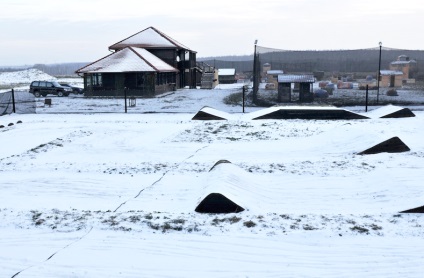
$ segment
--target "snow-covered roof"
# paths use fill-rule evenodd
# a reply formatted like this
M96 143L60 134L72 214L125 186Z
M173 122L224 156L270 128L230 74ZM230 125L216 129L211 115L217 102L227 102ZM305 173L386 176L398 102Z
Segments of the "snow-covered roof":
M99 73L128 72L175 72L179 71L143 48L127 47L119 51L113 53L101 59L78 70L77 73Z
M190 50L189 48L173 39L160 31L153 27L149 27L129 37L110 46L109 49L118 50L129 46L145 48L173 48Z
M418 63L414 60L410 60L406 61L402 60L399 61L400 60L391 62L392 65L408 64L415 64Z
M268 69L267 74L273 75L280 74L284 74L284 71L282 70L269 70Z
M403 72L402 71L386 70L380 70L380 74L383 75L403 75Z
M220 76L227 75L235 75L236 71L234 68L229 68L227 69L218 69L218 75L222 75Z
M313 75L299 75L285 74L281 74L283 75L278 75L278 82L281 83L314 83L315 81L315 79Z

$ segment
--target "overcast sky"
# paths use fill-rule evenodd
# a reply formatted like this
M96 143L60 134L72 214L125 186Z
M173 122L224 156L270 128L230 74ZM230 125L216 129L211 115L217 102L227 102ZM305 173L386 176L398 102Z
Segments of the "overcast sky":
M155 27L198 53L198 57L233 55L248 55L253 53L255 38L260 46L283 49L304 50L352 49L376 47L380 41L387 47L407 49L424 49L424 6L420 0L227 0L204 1L200 0L147 0L0 0L0 66L41 63L84 62L91 62L110 54L107 47L150 26Z

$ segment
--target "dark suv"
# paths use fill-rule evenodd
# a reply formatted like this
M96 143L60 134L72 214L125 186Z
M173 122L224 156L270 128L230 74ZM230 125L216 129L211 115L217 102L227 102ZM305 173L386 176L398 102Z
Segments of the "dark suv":
M64 96L68 96L72 91L72 89L62 86L57 82L55 81L34 81L30 84L30 88L29 92L33 94L34 94L35 97L39 97L43 96L44 97L50 94L56 95L60 97Z

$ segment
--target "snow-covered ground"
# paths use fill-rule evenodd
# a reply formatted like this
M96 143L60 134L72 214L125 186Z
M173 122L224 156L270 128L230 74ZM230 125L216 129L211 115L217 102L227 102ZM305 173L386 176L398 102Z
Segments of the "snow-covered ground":
M242 107L224 105L222 99L240 88L222 86L214 90L182 90L153 99L138 99L135 107L128 107L128 114L123 114L123 100L52 97L52 107L44 106L43 99L37 100L37 114L0 116L0 143L0 277L422 277L424 270L424 217L420 214L403 214L398 212L424 205L423 169L424 165L424 111L413 111L417 117L392 119L377 118L382 113L358 111L371 118L363 120L250 120L261 109L248 107L245 114L240 113ZM246 210L239 213L221 214L195 213L196 206L210 193L223 194ZM397 135L412 150L408 152L357 155L362 151ZM191 119L204 106L209 106L222 116L230 116L228 121L196 121ZM218 160L231 161L213 167Z

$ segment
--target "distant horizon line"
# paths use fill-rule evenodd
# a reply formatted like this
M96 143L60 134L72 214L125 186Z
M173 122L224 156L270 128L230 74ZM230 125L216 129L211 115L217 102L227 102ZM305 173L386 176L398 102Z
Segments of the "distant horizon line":
M371 50L379 50L379 47L368 48L352 49L325 49L315 50L311 49L307 50L303 49L304 50L298 50L280 49L261 46L257 44L257 48L268 49L265 51L258 51L259 54L263 54L273 52L317 52L324 51L322 52L335 51L350 51ZM72 64L87 64L92 62L64 62L42 63L37 63L18 65L0 65L0 69L14 68L19 69L30 68L36 65L49 65ZM252 56L253 58L254 53L250 54L234 54L211 56L202 56L196 58L198 59L211 59L223 57L248 57ZM381 51L424 51L424 49L409 49L393 48L381 46Z

